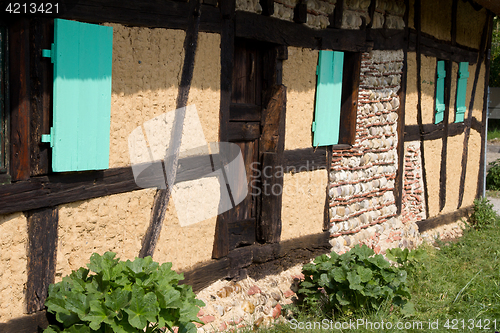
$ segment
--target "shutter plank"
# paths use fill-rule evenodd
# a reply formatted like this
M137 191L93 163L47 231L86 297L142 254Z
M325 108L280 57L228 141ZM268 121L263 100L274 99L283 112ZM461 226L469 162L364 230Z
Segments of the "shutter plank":
M54 98L53 159L53 171L74 171L107 169L109 165L109 145L110 123L111 89L112 37L112 28L103 26L56 19L55 24Z
M468 62L461 62L459 66L459 77L457 87L456 110L455 119L455 123L463 122L466 110L466 104L467 82L469 75L468 66L469 66Z
M318 81L316 93L316 97L315 120L313 126L314 137L313 142L313 146L325 146L337 144L339 137L340 115L342 91L342 86L343 64L344 56L343 52L329 51L319 51L318 69L317 73L318 77Z
M445 108L444 93L445 84L444 80L446 76L445 61L438 61L437 67L436 100L436 104L435 125L443 121Z

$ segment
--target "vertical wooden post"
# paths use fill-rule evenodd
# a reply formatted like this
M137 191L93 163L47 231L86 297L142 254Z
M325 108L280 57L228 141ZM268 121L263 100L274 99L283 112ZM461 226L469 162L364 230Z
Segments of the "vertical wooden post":
M42 49L50 49L53 35L53 28L50 19L33 18L31 21L30 32L30 40L31 50L30 54L31 72L31 104L30 127L30 150L31 176L43 175L48 173L50 169L49 162L49 144L41 144L41 134L49 134L50 128L52 90L53 86L52 77L53 69L49 58L42 58Z
M33 313L44 309L49 285L54 283L55 275L58 235L58 207L50 207L34 210L28 212L28 237L27 274L26 295L27 313Z
M235 0L220 0L222 20L221 47L221 86L220 109L219 117L220 121L219 138L220 142L226 142L228 137L228 132L229 114L231 101L232 81L232 70L234 54L234 41L235 33L234 28ZM217 259L226 256L229 252L228 215L228 211L217 216L214 239L214 243L212 257Z
M30 59L29 20L23 17L11 25L9 29L9 52L10 116L11 127L10 138L11 148L10 165L12 180L27 180L30 176L30 131L29 127L30 109Z
M395 183L395 188L394 192L395 196L395 200L398 216L402 211L402 203L404 180L403 182L404 170L404 162L405 156L404 141L405 113L407 83L408 61L408 52L409 30L408 24L409 18L409 0L405 0L406 11L404 15L405 29L405 41L403 47L404 58L403 63L403 73L401 79L401 87L398 94L400 101L400 105L398 115L398 144L397 148L398 162L398 168Z
M486 131L486 127L488 106L488 89L490 73L491 63L491 47L492 41L493 19L494 15L490 14L490 30L488 34L489 38L488 46L486 51L485 72L485 81L484 85L485 89L483 99L483 105L481 127L481 149L480 164L478 178L478 183L476 197L478 198L482 197L484 189L485 183L484 185L485 159L485 144L487 135Z

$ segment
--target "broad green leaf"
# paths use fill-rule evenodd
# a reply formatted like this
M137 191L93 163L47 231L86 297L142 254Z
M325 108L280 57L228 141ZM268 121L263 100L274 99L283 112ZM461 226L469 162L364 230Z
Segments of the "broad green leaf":
M160 308L179 308L182 306L182 302L180 298L180 292L176 290L172 287L170 287L170 288L162 290L158 290L157 289L156 294Z
M102 323L111 323L116 315L113 311L109 310L100 300L95 300L90 302L90 311L88 315L83 318L85 320L90 322L89 326L94 330L98 330L101 326Z
M347 279L349 282L349 288L353 290L361 290L364 288L359 284L361 283L361 279L359 275L355 272L353 271L351 271L347 273Z
M90 262L87 266L90 270L98 274L102 274L103 281L109 281L111 278L112 267L113 267L118 263L119 259L114 259L117 253L111 252L107 252L102 256L98 255L100 254L94 253L91 255Z
M120 289L116 289L111 292L111 293L106 295L105 298L105 305L110 309L113 311L118 312L120 311L127 306L130 300L131 296L131 292L126 290Z
M362 267L363 266L358 266L357 268L357 272L360 277L361 281L362 282L364 283L369 281L372 279L373 275L372 271L368 268Z
M341 283L346 281L347 277L347 275L344 269L340 267L337 267L333 269L333 276L335 281Z
M129 307L123 310L129 315L128 322L134 327L141 329L145 328L148 322L156 322L157 318L156 317L160 310L157 304L157 299L155 294L151 292L144 295L144 291L137 286L135 285L133 286L132 297Z
M85 325L74 325L64 330L64 332L73 333L91 333L91 330L89 326Z
M384 258L382 255L376 255L367 259L368 262L373 264L379 268L381 269L390 267L390 263L386 260Z
M195 325L192 323L181 323L180 325L179 323L179 328L178 333L197 333L197 329Z
M362 261L368 258L374 254L374 251L364 244L361 246L356 246L351 250L353 254L357 255L360 260Z

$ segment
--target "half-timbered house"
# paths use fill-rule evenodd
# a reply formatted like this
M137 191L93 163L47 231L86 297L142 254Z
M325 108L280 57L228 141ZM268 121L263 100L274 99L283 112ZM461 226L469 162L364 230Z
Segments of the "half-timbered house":
M244 276L247 269L284 258L306 260L321 252L342 251L362 242L378 248L382 234L389 232L399 247L415 247L422 233L456 221L468 214L475 198L483 194L487 86L493 15L500 14L500 5L494 0L209 0L176 1L172 0L67 0L33 6L27 3L0 2L0 332L34 332L47 322L43 306L49 285L86 263L93 252L115 251L121 259L152 255L158 262L172 262L174 269L185 272L185 281L198 290L218 279ZM188 105L195 105L206 142L234 142L241 149L247 181L239 181L231 190L247 189L248 195L234 208L200 222L182 226L169 188L138 186L129 154L129 135L147 121ZM192 192L195 199L221 195L225 187L217 193ZM183 164L182 153L170 165ZM169 132L154 134L170 138ZM192 209L201 211L193 199Z

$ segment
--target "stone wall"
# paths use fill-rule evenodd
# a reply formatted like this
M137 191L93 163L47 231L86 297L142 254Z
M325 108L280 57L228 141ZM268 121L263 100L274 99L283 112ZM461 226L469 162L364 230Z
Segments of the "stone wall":
M403 29L404 25L403 16L406 8L403 0L377 0L376 10L374 16L373 28ZM344 4L344 10L341 25L341 29L359 29L370 23L370 18L368 10L371 2L370 0L346 0ZM337 4L337 0L307 0L307 19L305 24L310 27L316 29L324 29L330 26L330 19L334 11ZM275 0L273 17L288 21L293 21L294 15L294 9L301 0ZM258 0L236 0L236 10L258 13L262 13L262 8Z
M416 221L420 221L426 219L425 208L425 199L422 172L422 159L419 141L405 143L404 169L403 178L402 209L402 216L403 222Z
M393 189L398 166L397 145L398 141L397 130L398 111L400 103L397 93L400 87L403 64L403 51L375 51L363 54L361 66L361 79L357 115L356 140L351 150L334 151L330 174L330 183L329 187L332 247L336 250L340 250L345 246L351 246L382 232L390 227L397 210L394 199Z

